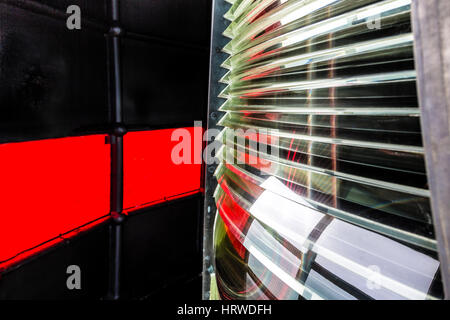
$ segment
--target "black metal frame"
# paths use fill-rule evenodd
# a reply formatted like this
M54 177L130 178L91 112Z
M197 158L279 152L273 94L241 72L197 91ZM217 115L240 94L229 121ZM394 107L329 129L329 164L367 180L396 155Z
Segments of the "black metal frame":
M221 117L218 110L224 99L218 97L219 93L225 88L225 84L220 84L219 81L227 71L220 66L228 55L221 50L229 40L222 34L230 22L223 17L231 5L224 0L213 0L211 31L210 66L208 102L208 114L207 129L219 129L217 124ZM212 233L215 214L217 210L213 195L217 185L217 182L213 175L217 167L217 164L210 164L206 166L205 177L205 194L204 217L203 252L204 259L203 264L203 299L208 300L210 296L210 273L213 269L214 265L213 258L213 242ZM205 151L209 152L209 146L207 146ZM208 134L208 141L212 137Z
M108 60L110 84L109 88L110 94L110 104L113 121L113 129L109 136L111 147L111 180L110 185L111 189L110 208L112 222L110 228L110 237L109 286L107 298L115 300L119 299L120 295L120 284L122 241L122 227L125 217L122 213L123 207L123 136L127 133L123 123L122 100L122 87L120 49L120 38L123 34L123 30L120 25L119 0L111 0L111 26L108 35Z

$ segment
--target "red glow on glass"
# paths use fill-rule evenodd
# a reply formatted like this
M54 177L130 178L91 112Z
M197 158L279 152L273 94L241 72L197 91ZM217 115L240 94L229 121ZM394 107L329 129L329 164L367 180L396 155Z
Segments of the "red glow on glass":
M223 220L225 229L231 243L241 258L244 259L246 253L246 249L243 244L244 234L244 229L248 222L250 215L243 209L234 201L229 197L225 197L225 195L222 195L218 202L219 213ZM221 185L223 188L224 186L222 183Z
M181 142L172 140L172 133L176 130L180 129L169 129L149 131L133 132L127 133L124 138L124 208L129 209L143 206L164 201L169 198L174 198L188 195L200 191L201 183L201 158L203 129L200 127L181 128L181 130L186 130L190 133L191 140L189 144L191 147L191 164L175 164L172 160L171 156L173 148Z
M0 195L1 199L0 248L0 261L9 259L22 251L33 247L105 215L109 213L110 155L110 146L105 145L105 135L94 135L90 136L75 137L15 143L0 144ZM26 254L19 257L23 258Z
M244 77L240 80L245 81L256 79L257 79L268 76L269 75L281 69L279 68L281 67L276 67L274 68L273 68L261 73L249 76Z

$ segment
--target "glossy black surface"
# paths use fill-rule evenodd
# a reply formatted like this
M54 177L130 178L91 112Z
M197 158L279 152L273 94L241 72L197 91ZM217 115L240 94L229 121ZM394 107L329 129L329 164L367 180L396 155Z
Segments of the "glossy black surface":
M133 213L127 219L124 226L123 263L122 278L123 298L138 298L157 293L158 291L197 276L201 273L201 253L199 244L200 226L199 213L202 201L201 195L177 200ZM179 295L179 288L174 288L172 294ZM200 289L197 293L200 298ZM196 293L185 293L188 295Z
M34 300L61 299L101 299L106 293L107 288L108 248L108 224L106 223L64 243L33 259L30 259L18 268L0 276L0 300L13 300L30 299ZM68 275L66 271L69 265L79 265L81 272L81 290L68 290L66 284Z
M166 40L170 40L190 46L198 46L207 48L210 40L210 14L212 1L208 0L179 0L161 1L139 0L127 0L121 2L121 19L123 27L128 32L141 34Z
M127 126L139 128L169 126L193 126L195 120L204 120L206 111L208 60L207 51L190 50L183 47L168 45L150 41L125 38L122 42L123 74L123 94L124 120Z
M109 1L103 0L90 1L84 0L65 1L48 0L44 1L0 1L0 22L2 31L0 53L0 142L22 141L78 135L108 131L110 127L110 111L108 106L107 47L105 35L109 28ZM186 1L169 2L141 1L120 1L123 36L121 40L122 54L121 61L124 115L125 125L131 129L147 129L193 125L194 120L205 120L207 99L210 16L210 1ZM67 5L77 4L81 10L81 30L68 30L66 26Z
M110 1L102 0L36 0L32 1L28 0L23 1L11 0L3 0L2 2L12 3L16 5L21 7L28 8L35 11L50 10L55 9L64 13L66 13L67 7L74 5L79 6L82 13L82 18L83 20L87 19L93 22L102 23L106 23L108 19L108 7Z
M132 129L190 126L197 120L205 120L207 99L210 23L211 2L206 0L146 1L131 0L125 2L121 0L121 23L126 35L122 41L123 103L125 124Z
M65 20L0 3L1 39L0 59L0 142L29 140L85 134L104 130L108 123L106 49L103 32L83 25L81 30L68 31Z

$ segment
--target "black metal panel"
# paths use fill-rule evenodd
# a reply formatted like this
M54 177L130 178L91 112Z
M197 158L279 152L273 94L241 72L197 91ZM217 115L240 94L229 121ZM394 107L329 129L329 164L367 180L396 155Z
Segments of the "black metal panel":
M91 22L104 23L108 20L107 11L107 6L108 4L106 0L2 0L0 1L12 4L35 11L52 10L56 10L60 11L65 14L67 12L67 8L72 5L76 5L80 8L82 15L82 22L87 19L91 21Z
M67 30L65 18L52 16L50 12L39 13L0 2L0 23L1 35L0 60L0 142L17 141L84 134L104 131L108 122L107 91L106 48L103 30L86 25L80 30Z
M124 119L125 125L129 128L145 128L176 127L182 125L188 125L193 126L194 120L201 120L205 118L207 101L208 59L207 51L191 50L182 47L135 39L125 38L122 42L123 97Z
M189 45L197 45L207 47L209 43L210 31L210 24L211 0L181 0L159 1L126 0L121 2L121 15L123 27L129 33L137 33L174 41L185 43Z
M201 196L197 195L188 198L184 198L146 209L132 214L125 223L123 237L123 261L122 278L123 298L137 298L150 295L157 296L159 291L174 284L199 275L201 271L201 250L197 242L199 223L199 211L201 203ZM180 295L179 288L175 286L172 293L173 296Z
M21 266L1 275L0 286L0 300L37 299L99 299L106 296L108 275L108 222L107 222L63 243L34 258L30 259ZM66 268L71 265L76 265L80 267L81 273L81 290L68 290L66 283L68 276Z

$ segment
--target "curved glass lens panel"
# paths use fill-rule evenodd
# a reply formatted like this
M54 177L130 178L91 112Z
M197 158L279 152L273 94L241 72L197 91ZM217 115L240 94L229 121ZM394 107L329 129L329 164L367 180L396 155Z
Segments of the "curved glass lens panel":
M223 145L217 153L220 163L215 175L219 183L215 193L217 212L214 231L215 279L220 297L227 299L439 299L443 297L425 166L416 85L410 15L411 0L235 0L225 16L231 23L224 33L230 40L223 50L230 55L221 66L229 70L220 81L228 85L219 95L226 100L219 110L225 112L219 123L224 129L216 139Z

